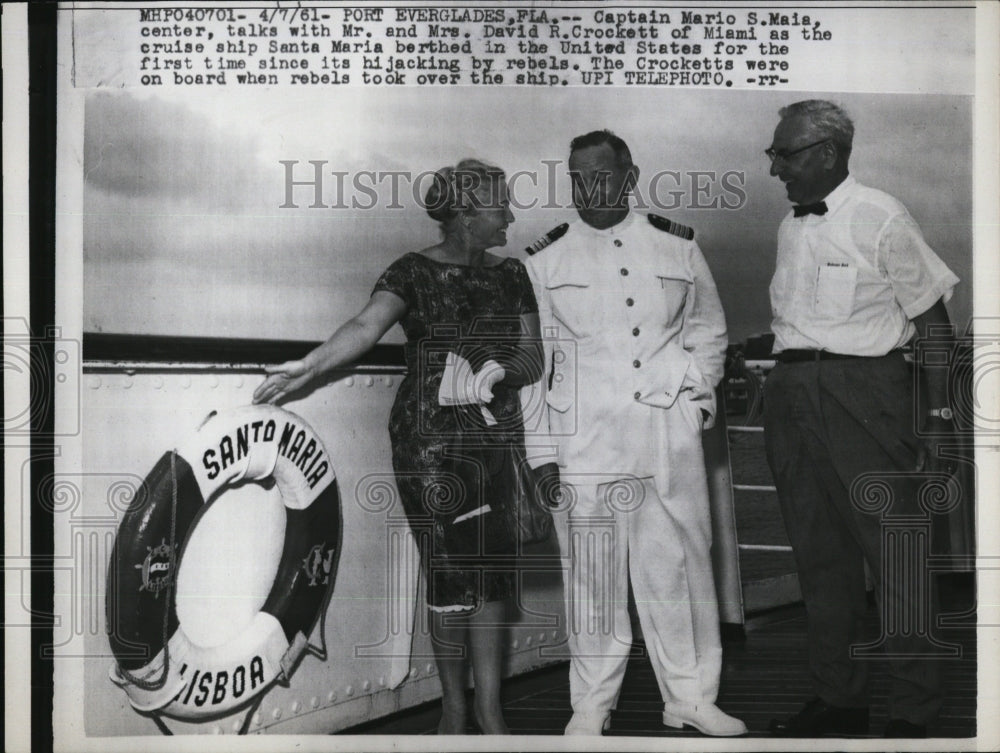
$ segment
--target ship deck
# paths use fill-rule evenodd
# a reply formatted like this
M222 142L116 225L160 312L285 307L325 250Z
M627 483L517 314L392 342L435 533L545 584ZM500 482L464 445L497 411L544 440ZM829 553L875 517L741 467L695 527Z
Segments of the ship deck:
M774 609L747 619L743 638L724 642L724 662L718 706L745 721L752 737L767 737L769 719L793 714L812 693L806 667L806 621L804 607L800 604ZM949 738L975 737L976 731L977 691L977 662L973 582L969 574L948 574L941 577L943 611L955 616L933 634L939 641L960 647L959 657L945 660L945 700L941 714L929 731L932 737ZM503 687L505 718L513 734L538 735L560 735L571 715L566 662L506 680ZM661 723L662 701L641 640L636 641L629 661L618 706L612 714L608 736L701 737L696 731L665 728ZM434 735L440 712L440 702L434 702L345 730L338 734ZM887 721L886 694L889 681L887 663L881 658L873 660L870 671L871 709L871 737L879 737ZM879 635L877 606L871 604L866 626L872 640ZM468 734L478 733L471 725Z
M765 457L759 405L751 415L728 415L729 427L759 427L728 429L731 479L734 484L736 523L740 545L739 562L745 609L749 612L743 631L724 630L724 661L718 706L747 723L751 737L765 738L770 719L794 714L813 693L807 670L806 614L799 595L794 563ZM942 611L954 615L933 633L938 641L958 646L958 657L945 660L944 706L929 734L943 738L967 738L976 736L977 672L975 592L973 574L956 572L939 575ZM561 663L504 681L503 692L505 717L512 734L561 735L571 715L567 663ZM633 605L629 605L636 639L608 736L701 737L697 731L668 729L661 724L662 701L642 640ZM440 714L440 702L433 702L345 730L339 734L434 735ZM886 698L889 682L887 662L881 658L870 661L871 737L880 737L888 719ZM879 613L872 597L866 621L867 638L874 641L879 635ZM468 734L478 733L470 723Z

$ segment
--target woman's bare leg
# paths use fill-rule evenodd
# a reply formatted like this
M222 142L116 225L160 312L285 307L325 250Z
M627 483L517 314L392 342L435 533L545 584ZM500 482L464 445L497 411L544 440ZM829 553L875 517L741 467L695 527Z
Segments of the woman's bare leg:
M466 703L465 696L466 682L467 628L464 619L456 620L456 613L443 613L431 611L432 643L442 689L442 715L438 729L438 734L466 734ZM452 624L444 624L450 618Z
M506 603L502 601L488 602L471 617L469 627L469 642L475 685L474 711L476 720L484 734L510 734L503 717L500 695L502 671L503 650L506 632Z

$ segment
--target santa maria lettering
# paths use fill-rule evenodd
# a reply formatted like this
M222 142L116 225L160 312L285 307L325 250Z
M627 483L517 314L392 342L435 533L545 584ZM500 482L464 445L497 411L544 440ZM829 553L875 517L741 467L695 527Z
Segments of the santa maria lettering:
M231 466L249 457L255 445L276 442L277 451L280 456L293 463L305 478L310 488L315 488L331 469L321 444L308 430L288 420L280 429L274 420L249 422L222 436L217 445L206 449L202 457L202 463L210 481Z

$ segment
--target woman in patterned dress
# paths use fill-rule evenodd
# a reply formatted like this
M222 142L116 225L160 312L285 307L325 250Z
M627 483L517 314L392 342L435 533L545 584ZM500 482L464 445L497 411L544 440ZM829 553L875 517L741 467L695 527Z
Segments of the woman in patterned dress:
M431 613L432 637L442 688L441 734L464 734L466 724L464 655L470 656L475 680L474 718L485 734L506 734L499 696L505 614L514 581L510 561L515 545L510 512L509 484L491 482L492 464L510 444L523 441L518 387L538 380L542 361L537 309L531 283L521 262L488 253L486 249L507 244L506 230L512 220L504 171L476 160L466 160L437 172L424 200L429 215L441 224L443 238L439 244L400 257L381 275L365 308L304 358L268 368L268 378L254 393L254 402L273 402L299 389L326 372L347 365L371 348L394 323L401 322L406 336L405 354L408 371L395 398L389 424L395 474L405 511L419 543L427 581L427 601ZM485 451L471 459L462 449L478 445ZM449 361L452 365L442 392L442 379Z

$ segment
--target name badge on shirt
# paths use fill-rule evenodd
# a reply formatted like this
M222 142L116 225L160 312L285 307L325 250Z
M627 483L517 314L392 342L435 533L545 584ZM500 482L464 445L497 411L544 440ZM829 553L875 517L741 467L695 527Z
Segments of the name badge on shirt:
M858 272L857 267L845 262L825 262L818 267L816 282L814 304L814 313L819 316L828 317L838 320L850 316L853 311Z

